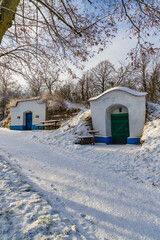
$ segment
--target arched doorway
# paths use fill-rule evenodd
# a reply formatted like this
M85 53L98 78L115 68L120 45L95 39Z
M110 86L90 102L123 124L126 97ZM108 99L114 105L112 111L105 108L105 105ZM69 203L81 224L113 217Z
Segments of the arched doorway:
M127 139L129 136L129 120L128 109L126 107L122 106L119 106L112 110L111 115L111 130L112 140L113 144L125 144L127 143Z

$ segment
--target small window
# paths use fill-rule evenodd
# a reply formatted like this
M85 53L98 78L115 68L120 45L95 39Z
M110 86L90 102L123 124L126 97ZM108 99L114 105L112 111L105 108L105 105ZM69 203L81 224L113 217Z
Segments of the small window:
M122 112L122 108L119 108L119 112Z
M39 118L39 115L36 115L35 118Z
M17 119L20 119L20 116L17 116Z

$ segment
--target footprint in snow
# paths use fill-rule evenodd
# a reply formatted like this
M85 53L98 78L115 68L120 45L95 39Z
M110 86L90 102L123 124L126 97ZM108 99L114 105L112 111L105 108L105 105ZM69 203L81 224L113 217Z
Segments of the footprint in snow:
M55 185L51 184L52 189L55 191L57 191L57 189L53 186Z
M56 197L56 199L64 208L65 205L61 200L60 198Z
M11 158L11 156L8 152L8 158Z
M86 217L86 214L81 213L80 216L84 218Z

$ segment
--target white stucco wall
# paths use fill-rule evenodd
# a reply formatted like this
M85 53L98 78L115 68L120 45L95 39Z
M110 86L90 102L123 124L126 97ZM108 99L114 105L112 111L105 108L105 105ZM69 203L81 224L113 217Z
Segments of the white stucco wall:
M39 100L33 100L31 101L26 101L18 102L18 105L16 106L11 108L11 126L25 126L26 124L26 113L32 112L32 125L40 124L39 123L40 121L44 121L46 117L46 104L44 103L39 103ZM36 118L36 116L39 116L39 118ZM19 117L21 118L16 118Z
M137 94L136 96L128 92L116 89L117 90L107 92L106 94L102 94L98 99L98 97L90 101L92 117L92 120L93 128L99 131L100 134L104 136L111 136L111 114L113 113L117 113L118 109L122 106L122 113L126 113L128 109L129 119L129 124L130 136L128 137L135 138L140 137L142 134L143 129L145 121L146 108L145 103L145 95L140 95Z
M112 114L119 114L128 113L128 109L126 107L122 106L117 106L117 108L114 108L111 113ZM121 108L121 113L120 111Z

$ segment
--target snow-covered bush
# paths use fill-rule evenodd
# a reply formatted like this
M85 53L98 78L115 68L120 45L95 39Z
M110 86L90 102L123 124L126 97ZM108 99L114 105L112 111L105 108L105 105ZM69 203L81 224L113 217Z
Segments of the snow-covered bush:
M68 119L74 115L76 113L80 112L80 110L81 110L79 106L73 103L67 101L62 98L64 97L57 95L46 95L42 96L42 101L46 103L47 109L47 119L52 119L56 116L53 115L60 115L60 118L67 119Z
M150 102L147 102L147 110L146 108L147 112L147 120L146 118L147 122L148 122L152 120L159 119L160 119L160 106L159 104L155 104Z
M10 128L11 122L11 112L9 112L7 118L3 121L2 126L5 128Z
M55 95L46 95L42 96L42 101L46 103L47 107L47 111L49 115L50 114L60 112L65 111L67 110L67 106L66 105L63 98L59 96Z
M63 99L57 98L50 100L47 102L47 105L48 111L51 111L55 113L63 112L67 110L67 107Z
M11 99L9 103L7 104L6 109L6 113L7 117L3 120L2 126L6 128L10 128L11 122L11 108L13 105L14 107L18 99L19 101L20 99L15 98L17 99Z

